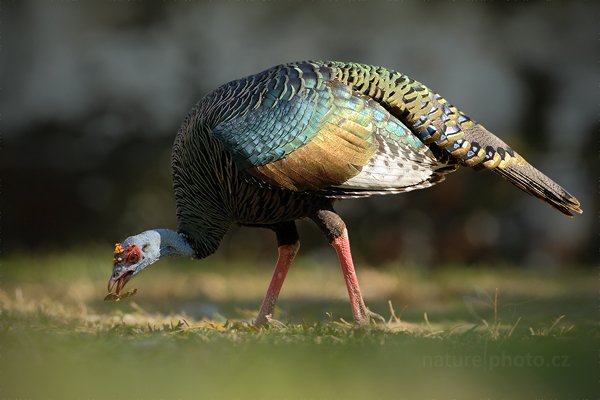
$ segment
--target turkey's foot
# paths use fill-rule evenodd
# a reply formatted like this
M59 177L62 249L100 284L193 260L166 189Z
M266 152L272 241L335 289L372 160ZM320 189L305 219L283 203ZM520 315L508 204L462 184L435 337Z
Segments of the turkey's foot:
M260 327L265 327L269 325L271 319L271 315L263 315L259 314L255 320L254 323L255 326Z
M387 323L386 319L382 316L372 311L365 307L365 308L361 313L361 317L354 321L360 326L367 326L372 324L374 325L383 324Z

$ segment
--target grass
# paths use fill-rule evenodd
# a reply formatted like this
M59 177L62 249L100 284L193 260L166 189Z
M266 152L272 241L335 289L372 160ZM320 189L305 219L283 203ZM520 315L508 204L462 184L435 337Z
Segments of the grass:
M0 399L190 399L336 399L340 398L473 399L590 399L599 397L598 376L597 272L578 268L547 273L506 267L471 268L455 266L430 271L392 265L380 271L359 265L359 277L367 303L373 310L389 318L385 325L357 327L349 323L351 315L342 278L337 266L301 259L289 273L272 326L260 329L251 325L270 277L270 266L248 266L241 262L165 260L151 267L127 286L140 289L136 296L118 303L102 301L110 269L106 253L94 250L84 253L65 253L40 256L21 254L2 257L0 269Z

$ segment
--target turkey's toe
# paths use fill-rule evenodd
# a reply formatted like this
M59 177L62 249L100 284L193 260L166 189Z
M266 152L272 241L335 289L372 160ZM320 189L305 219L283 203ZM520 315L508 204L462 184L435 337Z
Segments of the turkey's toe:
M273 320L272 315L271 313L265 314L260 313L254 321L254 325L258 327L265 327L270 325Z
M367 308L365 311L365 315L363 319L359 321L357 321L360 325L379 324L385 324L387 323L386 319L382 316L374 312L373 312Z

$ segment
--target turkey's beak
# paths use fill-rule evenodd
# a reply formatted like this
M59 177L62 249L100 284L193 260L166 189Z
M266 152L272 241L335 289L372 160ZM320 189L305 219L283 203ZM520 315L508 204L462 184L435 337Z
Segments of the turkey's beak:
M127 271L117 278L114 275L109 279L107 289L108 287L108 292L110 293L115 285L116 283L116 289L115 294L119 295L121 291L129 280L130 280L134 273L134 271L130 270L131 271Z
M112 275L108 282L108 286L107 288L109 293L112 292L112 289L117 281L118 280L114 277Z

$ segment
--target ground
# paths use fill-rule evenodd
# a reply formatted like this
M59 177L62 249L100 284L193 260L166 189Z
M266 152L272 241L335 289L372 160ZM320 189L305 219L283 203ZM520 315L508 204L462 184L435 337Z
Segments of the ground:
M598 399L599 383L597 303L598 271L588 268L566 267L550 271L512 266L445 266L432 270L391 264L377 270L358 264L358 274L368 306L388 319L385 325L356 327L350 323L351 315L342 275L335 264L300 259L288 275L272 326L258 329L249 323L256 313L270 277L271 265L246 265L241 261L226 263L218 258L200 261L166 260L154 265L127 285L140 291L135 296L117 303L103 301L110 272L110 249L40 255L14 254L0 258L0 399L244 399L388 399Z

